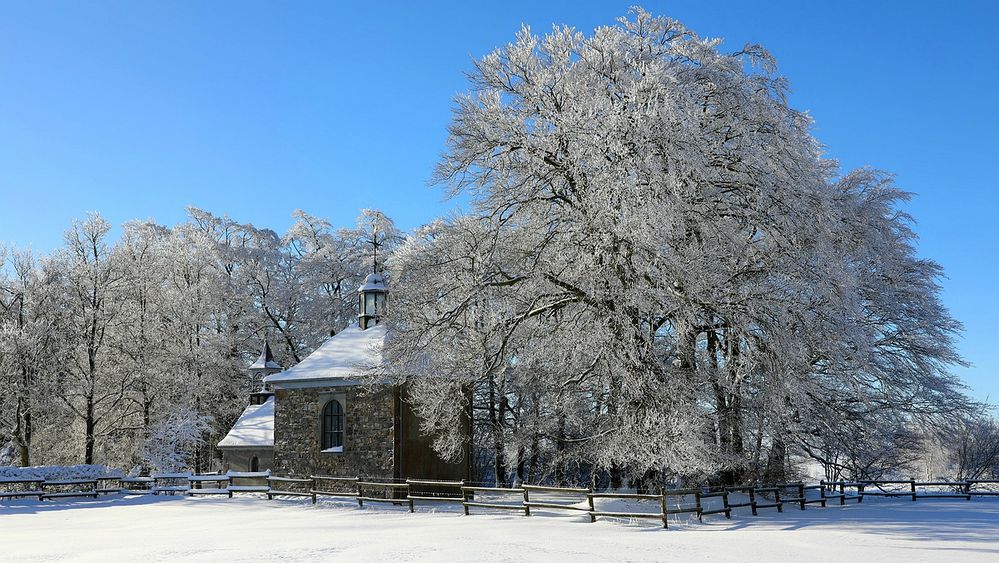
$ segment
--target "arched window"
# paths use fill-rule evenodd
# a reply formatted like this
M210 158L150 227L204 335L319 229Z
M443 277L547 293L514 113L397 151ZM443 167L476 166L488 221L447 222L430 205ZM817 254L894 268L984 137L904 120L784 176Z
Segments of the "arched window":
M259 460L257 456L253 456L251 459L250 464L250 471L253 472L258 472L259 470Z
M344 418L343 409L339 401L335 400L329 400L323 408L322 417L321 450L326 450L343 447L343 436Z

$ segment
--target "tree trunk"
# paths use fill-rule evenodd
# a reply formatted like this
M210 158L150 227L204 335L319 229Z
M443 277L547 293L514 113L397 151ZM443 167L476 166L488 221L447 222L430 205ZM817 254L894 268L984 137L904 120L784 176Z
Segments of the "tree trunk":
M775 437L769 454L766 468L764 478L765 483L769 484L785 482L787 475L785 465L785 461L787 454L786 444L782 438Z
M556 486L563 486L565 483L565 472L563 464L563 451L565 443L565 415L560 412L559 416L556 440L556 449L554 463L554 477Z
M32 414L30 407L24 411L23 418L23 439L20 446L21 452L21 461L22 467L26 467L31 466L30 450L33 437L33 425Z
M525 448L519 447L517 452L516 479L518 484L522 484L526 482L526 467Z
M618 405L620 401L621 387L620 378L612 374L609 384L610 388L609 399L607 405L607 411L610 425L619 425L618 414ZM612 461L609 470L609 487L613 490L621 489L623 486L623 467L616 461Z
M718 338L715 330L708 330L707 335L707 357L711 375L715 401L715 416L717 428L716 438L719 451L726 453L731 453L731 433L729 425L729 402L720 380L721 375L719 371L718 352Z
M94 406L93 395L88 395L87 398L85 424L85 464L94 464L95 431L96 423L94 416Z
M616 463L612 463L609 472L609 487L614 490L622 488L623 484L623 469Z
M494 428L493 433L494 457L494 478L496 486L501 486L506 483L507 471L505 460L505 453L501 429Z
M495 380L490 377L489 400L489 409L490 425L492 433L494 464L494 481L497 486L501 486L505 483L507 472L505 461L504 443L499 411L496 398Z
M729 404L727 425L731 436L730 441L733 454L740 455L744 453L744 447L742 433L742 416L741 383L738 379L737 369L740 353L740 346L736 337L730 335L726 340L728 353L727 364L731 386L729 393Z
M15 426L13 434L13 439L18 448L19 458L21 467L27 467L31 465L30 458L30 448L32 437L32 425L30 405L29 400L24 398L18 398L15 409L14 417L15 421Z
M539 479L540 477L538 470L539 454L539 435L535 432L532 439L531 450L528 473L528 482L538 482L534 479Z

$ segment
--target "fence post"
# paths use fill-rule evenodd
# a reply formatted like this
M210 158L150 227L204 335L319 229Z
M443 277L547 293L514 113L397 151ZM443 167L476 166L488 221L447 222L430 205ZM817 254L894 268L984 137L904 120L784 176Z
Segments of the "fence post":
M695 493L695 506L698 514L699 522L703 522L702 515L702 508L701 493L699 488Z
M731 509L728 497L728 493L727 489L723 489L722 493L723 505L725 509L725 515L727 519L731 519Z
M469 508L467 504L470 498L471 491L467 491L462 487L463 508L465 517L469 515Z
M525 516L531 516L530 510L530 506L528 505L529 499L529 493L528 489L524 488L523 490L524 504Z
M661 489L660 494L660 501L662 520L664 529L668 529L667 517L666 496L665 490Z
M963 489L966 496L966 500L970 501L971 499L971 492L970 494L971 485L970 481L966 481L963 485Z
M805 511L806 506L805 491L803 482L798 482L798 494L800 501L800 509Z
M596 522L596 517L594 514L595 508L593 494L591 488L587 494L589 510L588 514L589 514L591 524Z
M757 510L757 506L755 492L755 487L749 487L749 494L752 513L753 517L758 515Z
M864 489L865 485L862 483L858 482L857 484L858 496L858 504L862 503L864 494Z
M916 501L917 499L915 480L914 479L910 479L911 494L912 500L912 501Z
M778 514L783 512L783 503L781 499L780 490L778 486L774 492L775 496L775 502L777 505Z

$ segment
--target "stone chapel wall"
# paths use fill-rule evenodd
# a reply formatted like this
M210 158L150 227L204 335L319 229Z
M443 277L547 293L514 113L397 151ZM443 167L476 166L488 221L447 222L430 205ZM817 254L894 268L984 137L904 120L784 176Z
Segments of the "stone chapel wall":
M395 399L391 388L373 390L359 386L276 390L275 421L274 471L281 474L351 476L392 478L394 469L394 421ZM326 402L331 396L342 400L345 415L343 453L320 453L321 413Z

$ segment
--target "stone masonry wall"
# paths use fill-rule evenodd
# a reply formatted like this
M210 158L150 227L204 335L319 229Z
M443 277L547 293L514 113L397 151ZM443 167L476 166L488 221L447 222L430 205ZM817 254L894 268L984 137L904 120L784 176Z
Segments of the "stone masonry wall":
M251 461L253 457L258 457L258 469L262 471L273 468L273 448L258 448L250 449L228 448L223 450L223 462L225 470L242 471L251 471Z
M274 472L280 474L351 476L372 477L393 477L395 399L392 388L373 390L361 386L305 389L276 389L275 419ZM322 409L326 401L333 396L342 397L344 412L344 451L340 453L321 453L320 441Z

